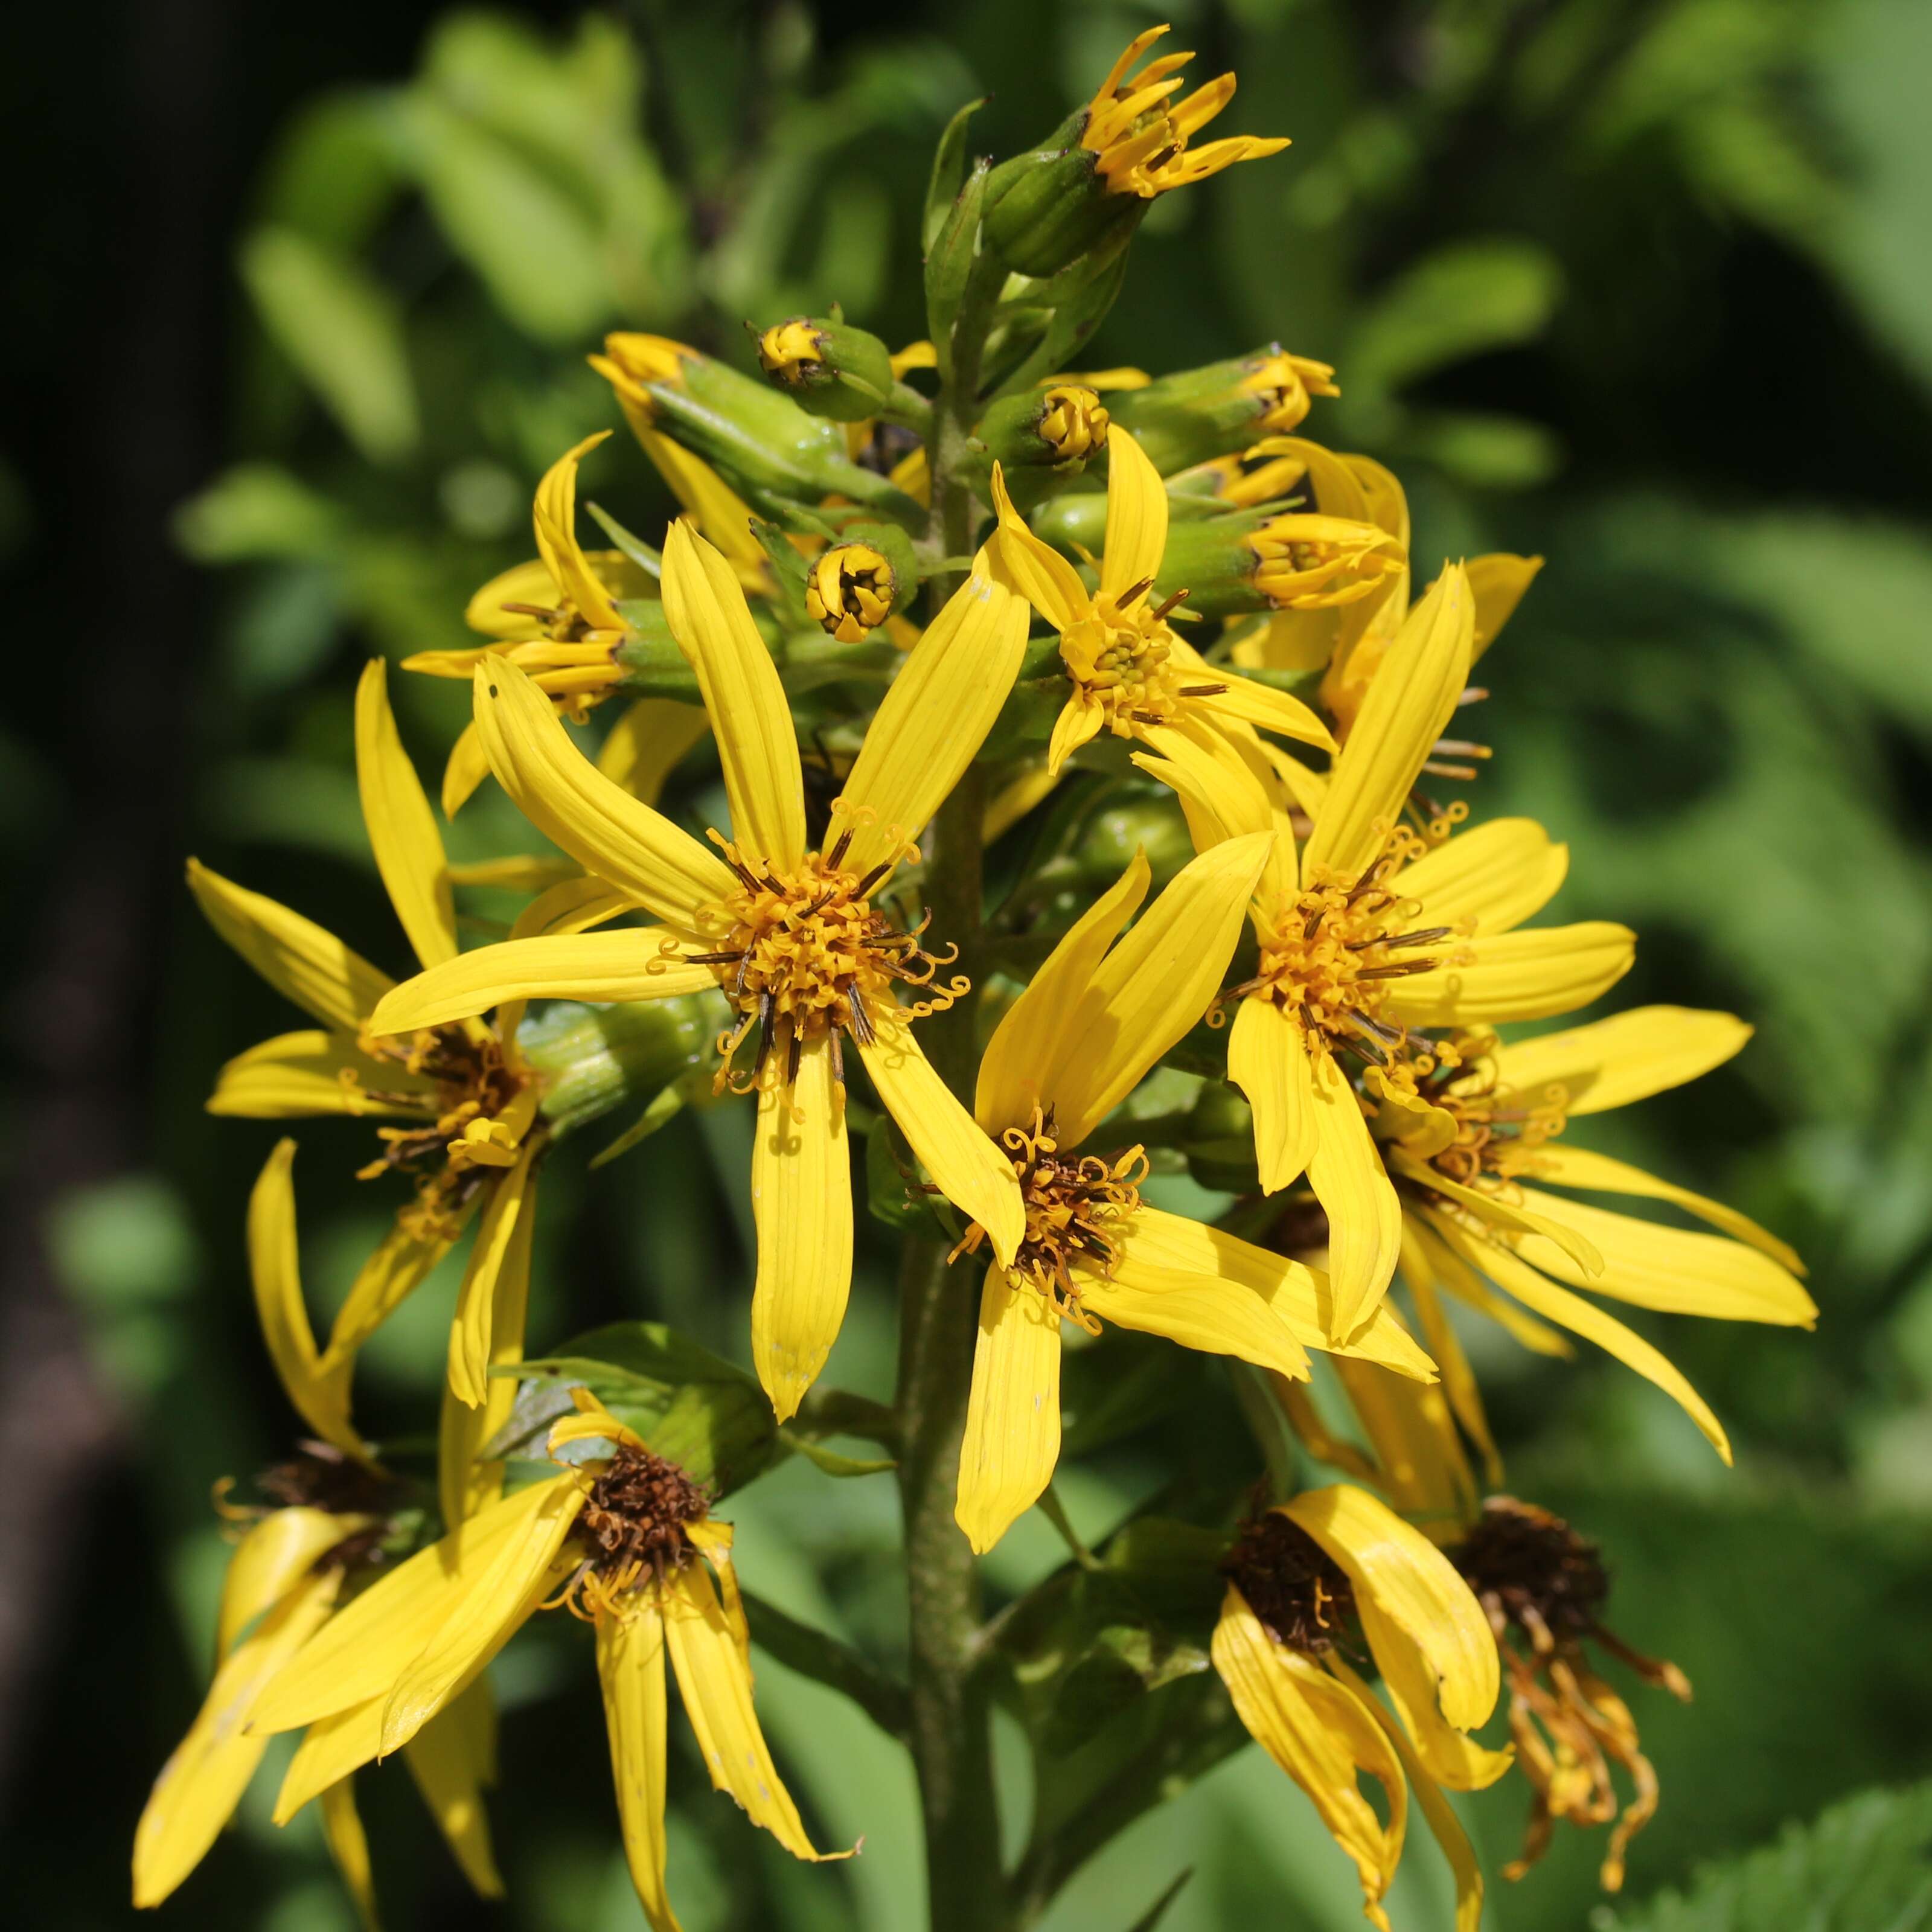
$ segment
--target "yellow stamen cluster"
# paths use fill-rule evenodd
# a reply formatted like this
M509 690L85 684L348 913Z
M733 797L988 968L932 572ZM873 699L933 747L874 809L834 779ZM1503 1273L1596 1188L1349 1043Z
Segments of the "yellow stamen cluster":
M1384 588L1404 566L1404 552L1399 539L1372 524L1314 513L1287 512L1269 518L1245 538L1256 560L1252 578L1256 588L1276 608L1308 609L1348 604Z
M795 320L777 324L764 332L758 340L758 356L764 374L785 386L793 387L809 380L825 360L819 333L808 322Z
M1101 708L1107 728L1117 736L1132 736L1136 726L1170 723L1186 698L1215 694L1227 688L1222 683L1185 682L1186 670L1171 663L1174 637L1165 620L1180 598L1150 608L1150 582L1144 581L1118 595L1101 591L1086 614L1070 626L1061 639L1061 657L1081 702Z
M896 586L895 573L884 554L868 544L855 542L833 545L820 554L807 577L805 598L808 613L822 628L841 642L857 643L890 615Z
M1062 384L1048 388L1042 399L1042 412L1037 426L1037 434L1058 462L1084 461L1106 446L1110 418L1097 391L1078 385Z
M1120 1258L1119 1236L1141 1204L1138 1184L1146 1178L1149 1166L1142 1147L1130 1148L1110 1162L1095 1156L1070 1158L1060 1153L1052 1114L1036 1108L1030 1130L1010 1126L999 1136L1019 1184L1025 1212L1025 1233L1009 1272L1043 1294L1060 1316L1097 1334L1100 1324L1079 1302L1080 1286L1072 1270L1076 1264L1102 1279L1111 1277ZM976 1252L985 1232L975 1223L953 1252Z
M1537 1096L1498 1085L1492 1063L1486 1064L1472 1043L1460 1040L1438 1043L1432 1054L1390 1070L1392 1077L1455 1120L1455 1139L1430 1157L1429 1164L1450 1180L1466 1186L1502 1187L1536 1166L1536 1150L1564 1131L1569 1094L1561 1085L1547 1088ZM1475 1085L1462 1085L1473 1065Z
M934 984L935 974L958 957L956 947L934 956L919 944L926 924L898 930L870 902L893 861L860 876L842 865L850 834L843 835L827 854L811 855L796 871L775 871L713 832L712 836L745 888L731 899L707 909L705 926L722 936L716 950L686 957L716 968L720 986L741 1016L735 1028L719 1037L716 1090L750 1091L760 1084L776 1047L782 1053L781 1082L790 1087L806 1046L829 1040L835 1077L843 1080L842 1034L848 1031L862 1047L875 1037L875 1014L889 1004L914 1020L944 1009L970 988L970 982L956 975L944 988ZM759 1034L756 1061L749 1076L734 1075L732 1060L755 1027ZM927 996L904 1008L897 1008L895 982L927 990Z
M1278 351L1264 358L1238 386L1242 392L1262 398L1263 407L1254 427L1268 434L1286 434L1293 430L1309 415L1313 395L1334 398L1342 393L1334 381L1334 365Z

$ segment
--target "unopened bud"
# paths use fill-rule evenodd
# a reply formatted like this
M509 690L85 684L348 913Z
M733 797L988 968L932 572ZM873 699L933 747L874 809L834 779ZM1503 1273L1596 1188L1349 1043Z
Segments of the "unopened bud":
M1304 610L1341 606L1385 594L1394 587L1406 562L1401 541L1374 524L1316 513L1248 512L1173 523L1155 589L1162 595L1186 588L1190 608L1210 616L1267 609Z
M916 560L904 533L891 526L866 526L863 537L829 547L812 562L806 577L804 596L807 613L828 634L843 643L857 643L910 599L918 584Z
M990 407L976 430L976 439L1002 467L1009 490L1022 510L1058 482L1078 476L1105 448L1110 416L1097 392L1082 385L1067 383L1003 399Z
M1166 376L1115 398L1113 412L1121 427L1129 429L1164 476L1244 448L1263 436L1287 433L1307 416L1312 395L1337 396L1332 366L1287 353L1276 345L1252 354Z
M766 329L758 338L758 360L766 377L812 415L838 422L859 422L879 413L890 400L895 380L888 346L875 336L838 321L802 317L788 320Z

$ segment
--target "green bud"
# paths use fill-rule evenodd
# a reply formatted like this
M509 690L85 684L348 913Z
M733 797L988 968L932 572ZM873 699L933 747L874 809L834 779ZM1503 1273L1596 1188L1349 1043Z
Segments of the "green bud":
M518 1047L544 1088L540 1112L556 1135L572 1132L620 1106L642 1108L668 1087L710 1065L716 1037L730 1024L730 1009L721 993L704 993L652 1000L593 1006L559 1000L525 1021L518 1034Z
M1103 554L1106 517L1106 498L1104 492L1084 488L1058 494L1040 505L1028 515L1029 524L1045 541L1064 550L1084 551L1096 558Z
M1190 609L1208 617L1274 609L1303 610L1339 607L1388 593L1404 564L1405 552L1400 539L1371 524L1316 513L1256 509L1174 522L1155 585L1155 594L1164 597L1185 590Z
M1025 509L1028 499L1061 480L1078 476L1106 448L1109 415L1097 392L1075 383L1063 383L1004 398L988 408L974 433L989 458L999 461L1016 504Z
M1009 160L993 170L988 181L984 224L986 244L1008 268L1028 276L1054 275L1085 256L1117 253L1135 230L1148 203L1136 195L1111 194L1099 172L1096 155L1078 145L1082 116L1076 116L1041 147Z
M1130 431L1163 476L1217 456L1240 451L1264 436L1289 433L1306 417L1312 395L1338 395L1331 366L1286 353L1275 344L1253 353L1162 377L1138 389L1120 392L1112 398L1114 420Z
M812 416L842 422L858 422L878 415L890 403L895 384L890 350L880 338L836 320L802 317L788 320L769 328L757 338L758 356L766 377Z
M920 580L917 560L908 538L895 526L869 524L848 525L844 541L824 549L809 565L803 592L806 613L830 635L843 643L858 643L891 614L904 608L916 593Z

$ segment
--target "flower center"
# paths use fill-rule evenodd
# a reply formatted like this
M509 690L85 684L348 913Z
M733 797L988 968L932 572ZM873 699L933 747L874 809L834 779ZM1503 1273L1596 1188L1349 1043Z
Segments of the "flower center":
M1096 391L1079 385L1060 385L1048 388L1045 394L1036 434L1060 463L1084 460L1105 446L1111 418Z
M1335 1646L1354 1609L1353 1582L1319 1544L1287 1516L1272 1510L1245 1523L1220 1568L1277 1642L1305 1655L1319 1656Z
M356 1461L330 1444L314 1441L302 1442L290 1457L261 1472L255 1485L277 1509L309 1508L341 1516L367 1516L376 1520L367 1528L345 1536L314 1560L312 1569L352 1569L380 1562L394 1528L391 1519L404 1500L402 1487L384 1472ZM266 1511L218 1504L233 1520L259 1520Z
M964 976L954 975L944 988L934 983L936 973L958 958L956 947L932 955L920 944L930 914L909 929L896 928L868 898L897 861L886 860L861 876L842 866L850 834L844 832L827 854L811 855L796 872L778 872L748 856L714 832L712 836L743 885L742 893L707 910L706 924L725 935L717 950L686 957L718 968L719 984L740 1016L736 1028L719 1037L716 1090L749 1091L760 1084L776 1048L783 1054L783 1084L794 1082L806 1046L829 1040L835 1078L843 1079L842 1034L848 1031L862 1048L875 1037L874 1013L886 1004L913 1020L946 1008L970 988ZM748 1078L734 1076L733 1059L755 1027L759 1035L755 1063ZM928 996L901 1009L892 990L895 982L929 990Z
M647 1576L656 1583L688 1564L696 1552L686 1526L709 1515L710 1498L706 1491L675 1463L626 1444L622 1444L593 1484L575 1523L575 1533L588 1547L584 1563L566 1590L563 1600L575 1615L592 1621L598 1612L617 1613L616 1599L640 1586Z
M1166 724L1175 716L1180 700L1217 694L1227 688L1224 683L1184 683L1184 668L1171 663L1174 639L1165 620L1187 594L1184 589L1151 608L1144 602L1154 581L1150 578L1117 595L1102 591L1096 598L1090 615L1070 626L1061 640L1062 659L1081 700L1101 708L1107 727L1115 736L1132 736L1135 726Z
M1412 1087L1418 1097L1450 1115L1456 1124L1455 1138L1429 1159L1429 1165L1448 1180L1465 1186L1501 1187L1535 1166L1535 1152L1544 1143L1562 1132L1567 1124L1568 1093L1562 1086L1549 1087L1537 1098L1498 1084L1492 1062L1485 1066L1478 1049L1460 1040L1439 1043L1433 1054L1419 1055L1391 1069L1391 1077ZM1473 1063L1479 1084L1455 1090L1452 1084L1466 1079Z

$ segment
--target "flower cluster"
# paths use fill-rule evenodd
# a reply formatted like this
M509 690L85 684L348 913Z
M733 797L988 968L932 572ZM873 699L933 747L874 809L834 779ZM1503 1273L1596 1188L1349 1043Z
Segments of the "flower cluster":
M275 1815L318 1800L338 1860L366 1910L371 1886L351 1779L398 1749L477 1890L498 1891L481 1792L494 1776L488 1664L531 1615L562 1607L592 1626L628 1866L650 1924L675 1930L665 1883L666 1652L711 1779L799 1858L818 1852L759 1731L727 1495L810 1435L854 1277L854 1133L868 1123L863 1203L905 1243L908 1376L872 1428L899 1462L910 1520L939 1468L953 1525L918 1516L914 1624L971 1564L934 1563L935 1538L987 1551L1050 1491L1063 1445L1062 1358L1125 1329L1216 1361L1256 1429L1258 1485L1162 1500L1202 1537L1190 1574L1220 1600L1193 1632L1242 1726L1316 1804L1381 1926L1412 1796L1456 1871L1461 1928L1480 1915L1481 1876L1445 1793L1525 1778L1532 1860L1558 1822L1613 1825L1605 1884L1658 1797L1634 1720L1588 1646L1681 1696L1688 1685L1607 1634L1604 1566L1568 1524L1510 1496L1451 1304L1546 1356L1592 1342L1674 1397L1727 1460L1720 1421L1663 1352L1605 1306L1806 1325L1816 1312L1783 1243L1724 1205L1573 1142L1572 1125L1693 1078L1739 1051L1750 1030L1730 1016L1653 1005L1526 1036L1514 1029L1590 1006L1630 969L1636 936L1609 922L1533 924L1564 882L1568 854L1539 824L1438 794L1475 779L1488 748L1450 732L1540 560L1491 556L1418 568L1402 487L1380 464L1295 435L1336 371L1279 347L1163 377L1062 367L1112 302L1134 227L1153 199L1286 143L1192 139L1234 91L1232 75L1177 100L1184 54L1140 62L1156 29L1041 148L992 168L948 136L928 218L928 341L895 352L835 312L764 326L753 375L662 337L614 334L591 361L680 512L656 548L597 512L611 548L583 547L577 473L608 429L568 449L536 486L535 559L493 579L470 604L478 645L408 658L407 670L468 680L473 711L441 783L451 815L490 776L560 857L454 867L374 662L356 698L357 774L371 848L416 969L399 984L302 915L190 862L190 885L220 934L315 1024L244 1051L219 1072L212 1109L263 1119L331 1114L375 1122L365 1178L396 1214L318 1344L298 1271L291 1140L270 1155L249 1212L261 1328L290 1402L314 1437L241 1509L208 1702L157 1784L135 1844L136 1902L158 1903L208 1850L274 1732L300 1731ZM687 1108L748 1103L756 1256L742 1402L721 1366L684 1411L636 1408L635 1380L520 1381L539 1169L578 1126L624 1097L647 1103L632 1141ZM350 1419L358 1351L466 1235L434 1472L364 1440ZM982 853L1087 790L1132 800L1140 836L1102 867L1014 836L991 896ZM466 947L455 895L484 885L529 896L506 937ZM1160 1184L1185 1162L1233 1200L1213 1220L1177 1210ZM715 757L726 810L707 824L677 768ZM931 1780L946 1726L913 1724L916 1765ZM1577 1198L1660 1203L1703 1228ZM1507 1689L1508 1736L1479 1741Z

